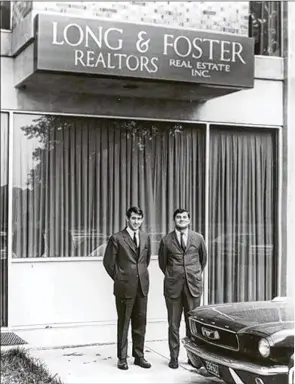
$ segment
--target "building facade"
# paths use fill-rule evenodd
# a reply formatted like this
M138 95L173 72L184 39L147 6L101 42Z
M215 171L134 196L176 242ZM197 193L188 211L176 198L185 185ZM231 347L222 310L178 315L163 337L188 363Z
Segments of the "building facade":
M101 263L108 236L124 227L126 209L132 205L139 205L145 212L144 229L151 234L153 255L150 267L151 284L148 311L148 321L166 320L166 309L162 293L163 277L156 262L160 238L173 228L172 215L175 208L184 207L190 211L193 229L202 233L208 246L208 265L204 274L204 303L262 300L292 293L292 251L290 230L293 226L295 203L292 198L293 137L291 127L294 120L294 30L294 4L285 2L30 2L8 2L1 2L1 193L0 197L1 245L1 325L10 328L117 321L111 282Z

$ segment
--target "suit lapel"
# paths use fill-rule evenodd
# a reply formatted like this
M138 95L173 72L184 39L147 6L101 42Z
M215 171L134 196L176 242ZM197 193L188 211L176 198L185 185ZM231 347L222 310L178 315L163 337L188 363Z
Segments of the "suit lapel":
M133 252L134 252L136 256L137 254L137 252L134 241L131 238L129 234L125 228L122 232L122 235L125 241L129 246Z
M186 252L187 252L191 244L192 236L192 235L191 231L188 231L187 243L186 248Z
M140 230L139 233L139 238L140 246L139 244L140 248L139 253L139 259L141 256L142 250L144 249L146 237L144 235Z
M176 232L174 231L173 230L172 236L172 240L175 246L177 246L177 248L183 252L183 250L177 238ZM187 252L191 244L191 231L188 231L187 241L185 253Z
M180 250L182 251L181 245L180 245L178 240L177 237L176 233L174 230L172 233L172 241L175 246Z

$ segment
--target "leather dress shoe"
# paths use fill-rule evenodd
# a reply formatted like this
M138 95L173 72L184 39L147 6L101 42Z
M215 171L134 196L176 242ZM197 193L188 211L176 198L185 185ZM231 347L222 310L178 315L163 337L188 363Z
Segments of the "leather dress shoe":
M134 363L134 365L137 365L143 368L147 368L146 369L151 367L151 364L146 360L142 357L140 358L135 358Z
M117 365L118 368L122 370L128 370L128 365L126 359L119 359Z
M177 369L179 367L178 360L178 359L171 358L170 362L169 362L168 366L173 369Z

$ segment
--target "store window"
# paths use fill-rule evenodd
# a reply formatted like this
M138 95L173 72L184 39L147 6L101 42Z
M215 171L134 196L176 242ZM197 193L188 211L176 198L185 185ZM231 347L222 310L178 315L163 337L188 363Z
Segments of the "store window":
M276 293L276 270L277 250L276 246L277 232L277 198L276 161L277 157L276 142L276 135L271 131L254 129L235 130L218 127L214 127L210 132L210 194L209 229L209 303L215 303L271 299Z
M254 51L255 55L277 56L281 56L282 52L281 41L281 9L283 1L263 1L262 2L250 1L249 32L250 37L254 37L255 41Z
M107 241L110 235L124 227L126 209L132 205L139 205L145 212L144 229L152 235L152 253L156 255L161 237L173 228L172 214L177 207L186 207L192 213L192 227L203 233L205 201L204 192L205 127L201 125L170 123L48 116L35 116L16 114L14 128L13 217L13 258L43 257L103 256Z
M10 30L11 28L11 1L1 1L0 4L0 29Z
M1 279L0 286L0 308L1 312L0 322L0 326L7 326L7 300L8 278L8 274L7 263L8 259L7 255L8 249L8 114L1 113L0 145L0 256L1 266L0 275Z

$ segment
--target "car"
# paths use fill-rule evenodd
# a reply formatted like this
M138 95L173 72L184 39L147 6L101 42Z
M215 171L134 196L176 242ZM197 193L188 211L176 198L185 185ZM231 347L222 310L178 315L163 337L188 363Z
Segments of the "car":
M260 256L264 256L272 257L273 253L273 244L257 243L257 238L254 234L250 233L236 233L231 233L222 235L213 240L212 245L219 251L216 251L222 255L235 255L243 250L247 250L250 254Z
M99 235L99 239L101 239L101 243L92 250L88 255L89 256L103 257L108 241L108 240L111 235L107 236L100 234ZM150 233L151 241L151 246L152 254L157 254L159 248L160 242L162 238L165 234L164 233L160 233L156 232L158 233ZM78 243L83 245L82 241L78 237L76 233L75 236L73 236L75 243ZM86 237L86 240L91 241L93 246L95 243L91 237L91 235L88 240Z
M182 340L191 364L198 369L203 365L208 373L221 379L226 383L233 384L294 384L294 304L291 298L277 298L271 300L220 304L198 307L189 313L190 336Z

